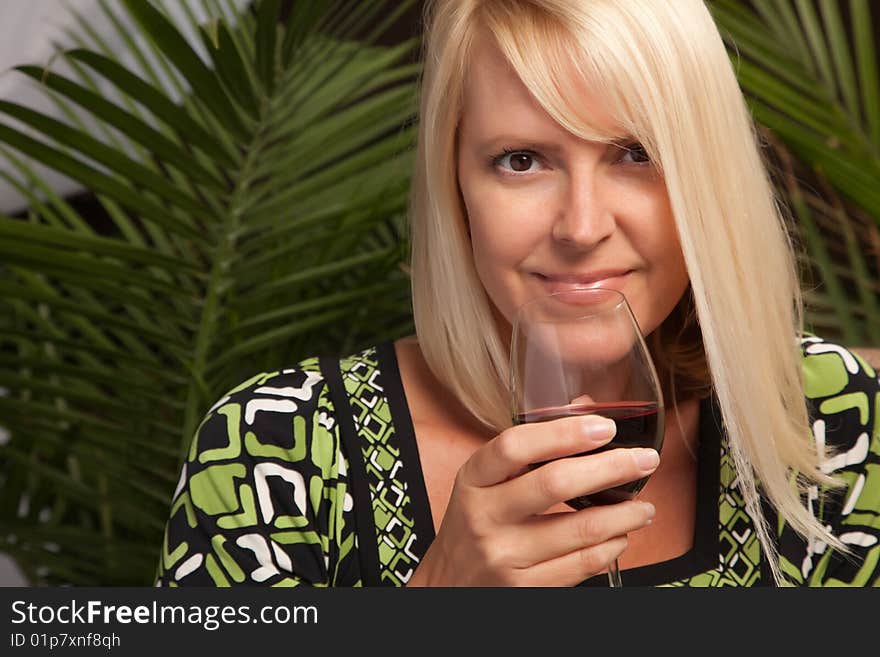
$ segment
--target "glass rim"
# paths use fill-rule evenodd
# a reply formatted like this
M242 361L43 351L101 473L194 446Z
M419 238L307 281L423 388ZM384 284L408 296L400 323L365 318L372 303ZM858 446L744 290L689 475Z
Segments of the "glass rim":
M596 286L575 286L568 290L547 293L532 298L517 307L514 317L514 324L519 323L520 319L539 301L551 300L555 297L566 295L575 292L581 293L586 292L599 292L613 295L617 297L617 301L608 307L594 312L587 310L588 306L584 306L585 310L583 314L575 313L563 319L552 319L554 318L531 320L540 322L555 323L561 321L570 321L594 317L618 308L622 305L628 312L632 313L627 298L621 291L616 289ZM570 304L572 308L577 308L577 304Z

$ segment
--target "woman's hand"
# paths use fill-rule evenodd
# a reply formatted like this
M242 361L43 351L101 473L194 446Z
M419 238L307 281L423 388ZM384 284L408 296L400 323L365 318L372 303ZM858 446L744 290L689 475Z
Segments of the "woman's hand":
M510 427L475 452L458 471L445 515L434 541L408 584L412 586L572 586L604 570L627 546L626 534L649 524L655 512L652 504L630 501L572 512L542 513L556 504L642 478L655 470L660 458L653 449L617 449L571 458L564 458L606 445L616 432L613 421L597 416L581 416ZM530 471L529 464L550 461Z

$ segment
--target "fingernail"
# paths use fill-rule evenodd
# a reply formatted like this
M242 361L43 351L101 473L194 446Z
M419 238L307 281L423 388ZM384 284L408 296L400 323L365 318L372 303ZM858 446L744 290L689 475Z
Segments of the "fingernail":
M654 518L656 514L656 510L653 504L646 502L642 502L649 523Z
M636 449L634 455L633 454L637 466L644 471L651 471L655 469L659 463L659 453L653 449Z
M586 416L583 421L583 429L586 437L592 439L611 439L616 433L616 424L613 420L599 416Z

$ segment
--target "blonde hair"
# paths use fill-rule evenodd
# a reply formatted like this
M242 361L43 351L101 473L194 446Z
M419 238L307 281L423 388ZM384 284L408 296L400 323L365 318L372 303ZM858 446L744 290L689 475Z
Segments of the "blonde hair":
M456 179L456 133L462 110L464 84L476 39L491 38L541 106L563 127L581 138L608 141L619 135L604 135L579 114L572 74L585 80L626 132L641 143L664 177L691 286L673 313L649 340L663 368L691 394L714 392L718 399L742 493L776 582L783 583L774 541L762 510L758 484L782 518L804 537L844 549L807 510L799 497L809 485L836 483L818 469L822 458L810 436L797 343L802 327L802 301L791 245L758 145L754 126L717 28L702 0L439 0L429 2L417 161L412 197L412 289L416 331L428 366L474 416L495 431L511 425L507 395L508 348L474 266L464 209Z

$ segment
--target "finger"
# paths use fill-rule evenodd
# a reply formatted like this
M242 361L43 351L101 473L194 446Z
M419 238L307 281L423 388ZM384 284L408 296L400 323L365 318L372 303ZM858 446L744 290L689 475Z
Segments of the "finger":
M511 515L498 517L499 521L510 521L541 513L553 505L581 496L595 493L646 477L654 471L659 463L659 455L656 450L647 448L618 448L594 454L554 460L499 486L498 493L502 498L515 499L517 504L506 507Z
M599 544L577 550L557 558L537 564L520 572L519 582L524 586L574 586L595 575L607 570L611 563L623 553L627 546L627 536L617 536Z
M655 508L650 503L638 501L628 501L607 506L593 507L575 512L565 512L536 516L528 532L518 534L518 557L522 559L520 566L525 567L548 561L581 549L605 542L616 536L621 536L649 525L655 515Z
M528 465L592 450L608 443L616 432L616 425L612 420L596 415L584 415L537 423L518 425L505 430L484 446L477 450L465 464L459 474L466 484L482 487L490 486L507 480L520 474Z

